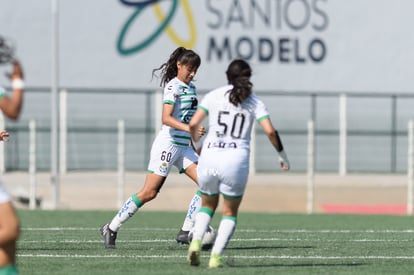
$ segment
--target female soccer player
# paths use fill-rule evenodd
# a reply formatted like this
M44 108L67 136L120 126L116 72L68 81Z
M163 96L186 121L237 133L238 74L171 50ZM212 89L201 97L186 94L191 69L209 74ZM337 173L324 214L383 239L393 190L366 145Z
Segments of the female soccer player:
M153 71L153 76L157 71L161 71L161 84L164 88L164 92L162 116L162 128L153 143L145 183L141 190L131 196L124 204L111 222L101 227L101 233L104 239L104 247L109 248L115 248L115 242L119 228L124 223L137 212L139 208L156 197L172 167L176 166L180 172L184 173L197 183L197 168L198 156L191 144L191 140L188 123L195 112L198 104L196 88L192 81L201 63L200 56L193 51L179 46L170 56L168 61ZM179 232L176 239L180 243L188 243L188 233L193 225L196 213L201 206L200 193L197 192L190 203L187 215L182 228ZM205 129L201 125L195 132L200 136L204 135Z
M0 274L5 274L10 275L17 274L16 261L16 243L20 233L20 229L19 220L9 194L8 195L0 180ZM7 118L16 119L19 117L22 105L23 97L23 88L24 88L22 68L18 62L14 60L13 65L13 70L11 74L11 81L13 92L11 97L7 97L5 89L0 86L0 109ZM0 131L0 141L7 141L9 134L5 131Z
M200 265L200 259L201 241L216 210L219 200L219 192L223 195L222 217L209 261L209 268L222 267L222 255L236 228L238 211L247 183L249 167L250 141L252 126L255 120L260 124L271 143L278 153L282 170L289 170L289 163L280 138L272 124L267 110L263 102L252 93L252 84L250 80L252 72L248 63L242 60L235 60L229 64L226 74L229 84L209 92L204 98L189 124L191 136L196 143L199 139L198 129L201 123L208 114L209 124L208 133L203 143L198 169L199 190L202 194L202 206L196 216L193 237L188 252L188 260L191 265Z

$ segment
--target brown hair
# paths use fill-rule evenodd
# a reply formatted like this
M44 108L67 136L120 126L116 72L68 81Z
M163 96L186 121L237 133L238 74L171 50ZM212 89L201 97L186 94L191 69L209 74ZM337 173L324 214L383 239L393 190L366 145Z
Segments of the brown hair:
M232 89L228 91L229 93L229 100L233 105L237 106L243 102L252 92L253 85L250 81L250 79L252 72L250 65L245 61L240 59L236 59L230 63L226 72L227 78L229 84L233 85Z
M187 49L183 47L178 47L170 56L168 60L158 68L152 70L152 76L156 75L156 71L160 71L161 80L160 82L160 86L163 87L172 79L177 76L178 70L177 65L177 61L184 65L190 65L192 69L198 69L201 63L201 59L198 54L191 50Z

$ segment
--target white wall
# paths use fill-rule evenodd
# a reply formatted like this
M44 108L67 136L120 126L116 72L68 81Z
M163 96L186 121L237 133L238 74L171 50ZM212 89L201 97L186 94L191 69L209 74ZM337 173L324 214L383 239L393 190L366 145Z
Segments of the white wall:
M168 25L171 29L162 31L140 51L124 55L117 49L120 34L127 21L138 8L124 4L119 0L60 0L60 37L60 85L73 87L158 88L158 83L151 80L151 70L160 65L178 45L178 40L183 41L185 46L194 48L202 57L202 63L197 76L198 89L208 89L225 83L224 72L229 61L239 53L250 60L255 73L254 82L256 89L267 90L414 92L414 78L411 73L414 62L414 37L412 33L414 0L236 0L166 0L146 5L135 18L125 34L122 46L129 48L136 46L155 33L163 20L158 19L155 7L159 5L164 16L173 15ZM49 86L51 81L51 0L6 1L2 0L0 12L0 34L14 38L17 43L17 53L24 63L28 86ZM210 44L214 42L222 52L220 59ZM143 5L148 0L129 0ZM227 50L223 45L226 40L230 44ZM173 11L173 4L177 4L177 11ZM176 34L180 39L172 38L172 33ZM0 83L6 81L0 75Z

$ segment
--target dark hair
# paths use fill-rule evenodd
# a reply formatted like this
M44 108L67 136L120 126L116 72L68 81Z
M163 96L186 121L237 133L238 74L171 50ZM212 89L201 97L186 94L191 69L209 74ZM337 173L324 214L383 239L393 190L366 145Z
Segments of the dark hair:
M1 36L0 37L0 65L5 64L12 63L16 61L15 56L14 58L15 47L12 42L10 38L6 39L5 37Z
M237 106L243 102L252 92L253 85L250 81L250 79L252 72L250 65L246 61L239 59L232 61L229 65L226 72L227 78L229 84L233 85L232 89L228 91L229 93L229 100L233 105Z
M162 64L159 68L153 69L152 76L154 76L157 71L160 71L161 80L160 82L160 86L163 87L172 79L177 76L178 70L177 65L177 61L184 65L190 65L192 69L198 69L201 63L201 59L199 55L192 50L187 49L183 47L178 47L170 56L166 63Z

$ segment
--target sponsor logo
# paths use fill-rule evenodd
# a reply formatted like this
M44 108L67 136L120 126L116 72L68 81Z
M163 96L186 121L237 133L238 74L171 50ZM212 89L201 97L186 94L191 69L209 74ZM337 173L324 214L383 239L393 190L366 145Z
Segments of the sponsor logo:
M159 170L160 172L165 173L167 172L167 164L168 163L164 162L160 165Z
M117 42L117 50L122 55L128 55L140 52L151 45L164 31L173 42L178 46L182 46L188 48L193 48L196 42L196 28L188 0L169 0L171 3L171 9L165 14L159 5L162 0L120 0L121 3L135 10L134 11L124 24L119 35ZM151 7L154 11L155 16L159 22L159 26L149 36L138 42L134 46L127 47L124 42L131 27L145 9ZM177 11L179 5L181 5L186 16L189 35L188 40L182 39L172 27L170 24L172 21ZM146 27L146 25L144 21L135 25ZM166 0L162 2L167 2Z

